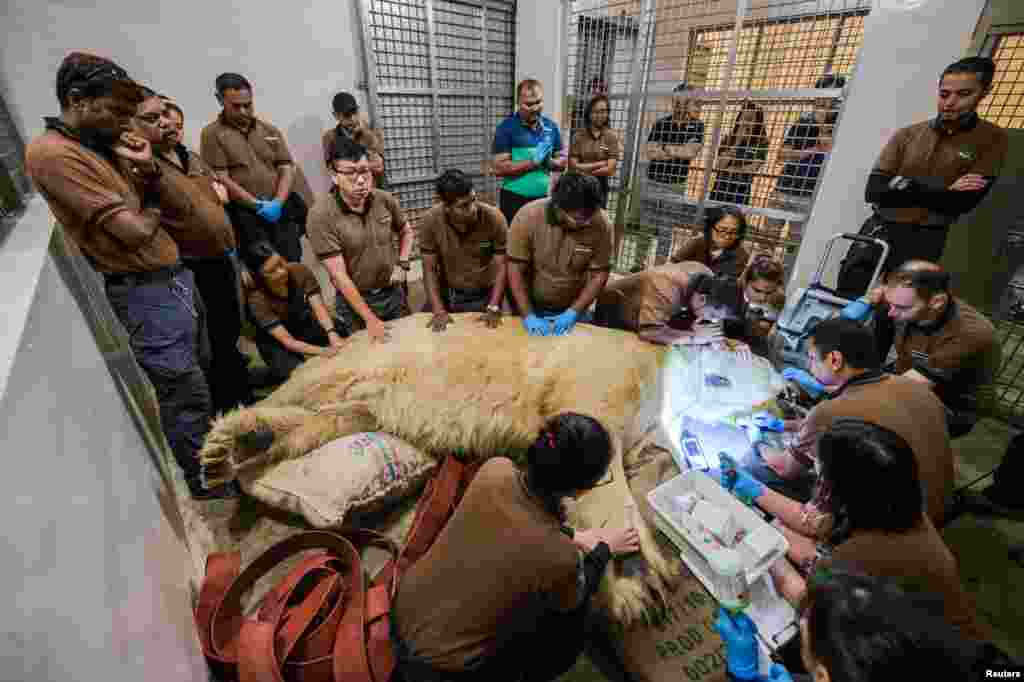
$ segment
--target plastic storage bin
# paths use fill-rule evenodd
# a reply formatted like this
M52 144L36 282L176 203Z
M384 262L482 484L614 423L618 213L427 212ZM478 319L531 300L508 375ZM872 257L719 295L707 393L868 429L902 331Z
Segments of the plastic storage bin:
M704 542L704 535L690 515L684 513L677 498L689 501L688 495L698 494L709 503L730 514L744 535L744 539L736 545L743 559L748 584L752 585L779 559L788 552L788 542L780 532L762 519L755 511L743 504L704 472L694 470L686 472L665 482L648 493L648 500L655 512L655 524L679 548L681 558L716 599L720 599L720 581L708 562L707 551L714 551L715 545Z

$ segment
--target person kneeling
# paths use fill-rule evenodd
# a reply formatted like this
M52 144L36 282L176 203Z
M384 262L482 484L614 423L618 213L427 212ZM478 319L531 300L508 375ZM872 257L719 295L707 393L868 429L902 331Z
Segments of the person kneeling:
M601 326L635 332L643 339L656 344L673 345L689 345L713 343L724 339L720 321L742 318L743 302L739 285L735 278L727 276L713 276L710 269L701 263L690 261L663 265L621 278L605 287L598 299L595 314L595 323Z
M607 562L614 555L639 551L639 535L637 529L577 531L567 528L563 498L577 496L594 487L606 474L613 454L609 433L592 417L565 412L550 419L527 452L525 472L507 458L493 457L481 467L454 513L430 550L403 575L391 613L392 639L395 646L398 679L410 681L483 680L497 682L525 679L552 680L572 667L584 644L584 621L590 597L598 587Z
M322 300L320 286L315 276L304 264L287 262L266 243L253 244L246 253L247 266L253 276L254 287L247 292L247 311L251 320L257 327L255 341L261 355L275 381L285 381L296 367L311 356L333 356L344 343L336 328L337 322L330 315Z

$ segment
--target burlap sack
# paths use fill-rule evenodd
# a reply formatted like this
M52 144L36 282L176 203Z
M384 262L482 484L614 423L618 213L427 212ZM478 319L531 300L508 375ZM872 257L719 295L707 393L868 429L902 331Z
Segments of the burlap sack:
M626 673L636 682L678 682L688 680L699 682L722 682L727 681L724 644L713 628L717 604L697 578L683 565L683 576L674 592L669 595L658 617L652 622L637 622L627 628L609 625L609 635ZM626 475L640 514L649 528L653 529L653 510L647 502L647 493L661 483L680 473L669 452L656 446L648 446L632 461L626 462ZM671 544L660 532L654 531L657 544L666 557L679 556Z
M437 467L437 461L397 438L385 433L368 432L350 435L332 441L300 457L242 471L238 478L245 492L268 505L301 515L315 528L339 527L350 511L373 513L393 504L421 487Z

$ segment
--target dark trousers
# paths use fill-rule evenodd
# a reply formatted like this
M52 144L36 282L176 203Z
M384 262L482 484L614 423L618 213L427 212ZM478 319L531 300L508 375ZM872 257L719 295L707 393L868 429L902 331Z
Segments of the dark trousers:
M411 314L403 287L397 285L393 285L379 289L360 292L364 300L372 311L380 320L385 322L407 316ZM358 315L345 298L340 292L335 299L339 333L346 337L358 331L366 328L365 321Z
M501 189L499 192L499 208L510 226L518 210L525 205L542 197L536 197L528 198L507 190Z
M162 427L176 461L183 471L191 489L198 486L199 464L197 456L209 429L212 412L211 396L203 369L207 347L203 303L196 289L194 277L188 269L181 268L173 277L146 283L107 283L107 295L112 307L127 331L134 356L154 385L160 409Z
M196 286L206 308L212 356L207 377L212 395L214 412L223 413L235 408L240 404L250 404L254 399L249 385L246 359L238 349L238 340L241 333L241 312L239 278L234 255L184 261L194 275Z
M304 355L287 349L267 332L261 329L256 334L254 339L261 356L275 381L280 382L287 380L291 373L308 358ZM313 317L296 324L289 322L284 325L291 336L296 339L317 346L325 347L330 344L328 336ZM335 319L335 328L341 330L341 322Z
M275 224L263 219L252 208L233 202L225 207L234 227L240 251L246 252L252 244L262 241L269 242L276 252L290 262L301 262L301 246L300 237L304 230L304 226L283 214L280 220Z
M415 658L397 630L393 614L391 621L391 636L396 659L396 668L390 682L516 682L523 679L532 682L545 682L556 679L572 668L584 648L588 605L584 603L579 609L565 614L549 613L542 616L532 630L522 632L508 639L497 653L468 670L455 672L437 670Z

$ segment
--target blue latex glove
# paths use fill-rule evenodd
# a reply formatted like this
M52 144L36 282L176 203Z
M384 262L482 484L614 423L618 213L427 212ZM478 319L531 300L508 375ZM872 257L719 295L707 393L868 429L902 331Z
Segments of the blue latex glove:
M777 663L773 663L770 668L768 678L761 678L767 682L793 682L793 679L790 674L784 666Z
M813 377L810 373L805 370L791 367L786 367L782 373L783 378L789 381L793 381L799 385L813 398L819 398L825 391L825 387Z
M862 299L856 299L844 307L839 314L841 318L857 321L864 321L871 313L873 309L872 305Z
M759 429L769 431L780 432L784 432L784 421L767 412L760 412L751 416L751 423Z
M553 150L553 142L546 140L537 145L533 152L531 159L536 165L543 165L549 158Z
M721 637L726 647L726 659L728 672L738 680L753 681L759 679L758 671L759 651L756 635L757 629L752 620L743 612L733 615L723 608L719 607L714 627Z
M256 212L259 216L272 223L277 223L280 219L282 213L283 203L277 200L268 201L260 199Z
M574 308L568 308L562 313L550 319L553 324L553 335L560 336L568 334L572 329L577 321L578 315Z
M547 336L551 335L550 330L550 323L532 313L523 318L523 324L530 336Z
M730 458L724 457L720 454L721 468L713 474L719 484L739 498L745 498L753 502L765 493L766 487L761 482L754 478L747 472L737 466Z

